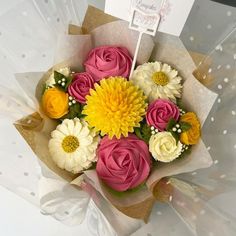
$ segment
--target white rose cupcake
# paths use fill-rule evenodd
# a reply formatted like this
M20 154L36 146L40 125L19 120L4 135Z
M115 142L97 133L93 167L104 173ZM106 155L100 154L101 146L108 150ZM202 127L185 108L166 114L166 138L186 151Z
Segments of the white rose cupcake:
M182 77L178 76L178 72L170 67L169 65L158 62L149 62L139 66L137 68L133 73L131 80L136 85L142 89L148 98L150 102L159 98L163 99L167 99L175 102L177 98L181 98L181 91L182 87L181 83Z
M51 133L52 138L49 142L49 151L54 161L59 167L75 174L87 169L91 167L92 163L97 161L96 151L98 144L99 140L99 136L96 136L96 133L88 128L88 124L84 121L77 118L72 120L66 119Z
M170 162L177 158L181 155L181 151L183 146L181 142L179 141L178 140L178 144L175 139L170 132L159 132L158 134L152 135L149 141L149 150L151 153L154 159L161 162Z

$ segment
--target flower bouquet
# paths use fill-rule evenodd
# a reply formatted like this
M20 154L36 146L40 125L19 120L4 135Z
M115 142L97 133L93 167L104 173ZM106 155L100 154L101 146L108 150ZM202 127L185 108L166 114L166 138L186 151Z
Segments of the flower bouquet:
M129 235L142 225L142 220L147 223L156 202L163 202L171 204L181 213L181 197L185 197L196 201L195 209L201 209L202 205L198 205L197 194L194 187L178 179L169 177L183 173L192 172L198 169L209 167L212 163L211 157L201 138L202 128L217 97L216 93L209 90L191 74L196 68L187 51L179 41L163 34L159 34L157 44L150 36L145 36L142 42L135 70L131 73L132 60L138 35L129 29L127 23L115 19L92 7L89 7L81 28L69 25L69 35L60 38L58 45L59 55L56 64L45 73L36 75L31 73L17 75L17 79L24 91L38 106L37 112L15 122L16 127L35 153L44 169L47 177L52 182L42 181L42 189L49 195L54 188L65 193L59 202L56 195L50 194L51 198L42 197L41 208L45 213L50 214L63 221L64 214L74 218L82 215L81 210L86 208L88 203L87 193L102 213L104 222L108 222L119 235ZM79 195L80 202L70 200ZM181 216L187 221L187 216L184 211ZM72 211L79 203L80 210ZM152 50L156 43L158 49ZM64 51L69 43L68 51ZM108 226L110 235L112 230ZM64 185L57 184L61 181Z

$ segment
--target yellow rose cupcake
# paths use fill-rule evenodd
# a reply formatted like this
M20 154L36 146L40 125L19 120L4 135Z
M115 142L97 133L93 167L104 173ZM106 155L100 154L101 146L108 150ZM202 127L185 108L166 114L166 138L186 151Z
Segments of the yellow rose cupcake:
M191 126L192 127L188 130L182 133L181 133L180 137L180 141L184 144L188 145L192 145L197 144L200 138L201 132L201 126L199 121L195 113L193 112L188 112L181 116L180 121L181 122L185 122L190 124Z
M68 109L69 107L68 102L69 104L69 98L68 94L54 87L55 88L51 88L47 89L43 95L42 100L42 107L44 111L47 116L54 119L58 119L62 117L66 114L68 113Z

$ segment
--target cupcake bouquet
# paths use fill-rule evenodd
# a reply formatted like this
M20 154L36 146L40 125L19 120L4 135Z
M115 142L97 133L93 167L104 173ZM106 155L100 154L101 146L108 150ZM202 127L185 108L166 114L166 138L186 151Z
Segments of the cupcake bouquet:
M55 119L60 123L52 133L48 146L52 158L58 167L75 174L80 174L89 169L96 169L97 176L105 185L113 190L121 192L132 190L145 183L155 166L162 162L167 163L183 157L186 153L190 151L192 146L198 143L201 131L201 127L198 117L194 112L185 110L181 105L182 79L177 71L167 64L162 62L150 62L137 66L129 80L132 58L126 48L114 46L100 46L91 50L84 62L85 71L72 71L67 67L53 72L46 82L41 101L43 111L50 119Z
M69 30L73 34L62 37L58 42L58 62L45 73L37 74L23 74L18 80L22 88L30 98L37 99L33 113L16 122L16 128L28 143L38 158L45 166L50 175L47 176L48 185L43 182L41 191L46 190L41 207L47 214L56 215L71 211L77 220L77 215L74 210L75 206L70 199L76 185L76 193L79 198L88 194L107 219L111 216L112 222L109 221L117 232L128 231L132 232L140 226L138 218L147 222L155 201L170 201L176 202L179 195L175 194L173 184L166 178L179 174L189 172L208 167L212 164L212 160L201 139L201 128L214 102L216 97L193 77L192 72L196 67L190 61L188 52L184 49L180 51L165 41L159 40L160 53L155 55L153 38L144 34L135 70L131 72L134 50L138 35L129 29L126 22L113 19L96 9L89 7L82 27L90 34L81 34L81 29L69 26ZM96 14L101 21L97 25L93 19ZM119 226L121 222L124 227L128 219L130 223L128 228ZM58 190L58 199L52 192L54 188ZM187 196L193 196L189 186ZM61 189L61 176L64 184ZM58 178L49 178L55 174ZM187 187L183 185L183 193ZM64 202L60 197L65 196ZM182 185L178 181L178 187ZM82 209L86 211L86 206Z

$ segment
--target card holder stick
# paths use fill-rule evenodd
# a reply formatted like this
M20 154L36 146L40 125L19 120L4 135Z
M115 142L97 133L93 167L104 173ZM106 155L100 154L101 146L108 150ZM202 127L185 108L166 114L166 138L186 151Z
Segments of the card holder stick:
M133 9L132 14L132 18L129 25L130 28L135 30L139 31L138 41L137 42L133 59L131 70L129 78L131 78L135 67L139 50L141 42L142 37L145 33L150 35L155 36L156 32L158 29L160 25L161 19L161 10L163 9L166 0L162 0L160 9L159 10L156 14L148 14L144 12L141 11L135 7ZM144 22L148 20L147 19L152 21L151 27L146 27L144 23L141 22L140 25L135 22L136 18L138 13L139 20L141 19L142 22L142 17L144 18Z
M135 52L134 55L131 69L130 74L130 78L131 78L136 64L138 53L140 46L143 33L144 32L139 32L138 40L136 46Z

